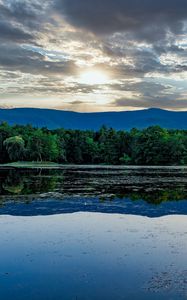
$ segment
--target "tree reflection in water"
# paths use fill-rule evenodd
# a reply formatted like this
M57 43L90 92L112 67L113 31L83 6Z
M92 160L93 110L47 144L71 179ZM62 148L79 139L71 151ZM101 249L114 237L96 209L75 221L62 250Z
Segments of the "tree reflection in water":
M169 201L175 201L187 199L187 173L182 171L182 178L181 173L177 170L173 172L166 170L163 174L163 170L148 170L147 173L140 170L133 169L123 170L105 171L99 170L81 170L77 169L69 169L63 170L59 169L55 170L45 169L4 169L0 171L0 194L4 201L9 198L9 196L17 198L29 195L32 196L43 197L49 194L55 198L63 198L67 196L99 197L100 201L115 201L116 198L121 199L129 199L133 201L143 200L151 204L158 204Z

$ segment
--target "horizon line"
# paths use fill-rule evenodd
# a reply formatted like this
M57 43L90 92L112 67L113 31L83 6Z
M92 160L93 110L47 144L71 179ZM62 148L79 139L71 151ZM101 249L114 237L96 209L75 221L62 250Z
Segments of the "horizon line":
M141 108L137 108L129 110L115 110L109 111L111 110L101 111L78 111L63 109L56 108L40 107L32 107L24 106L22 107L0 107L0 110L7 110L28 109L45 110L68 112L73 113L88 114L92 114L109 113L115 113L130 112L145 111L154 110L158 110L172 112L187 112L187 108L186 110L177 110L166 108L155 107Z

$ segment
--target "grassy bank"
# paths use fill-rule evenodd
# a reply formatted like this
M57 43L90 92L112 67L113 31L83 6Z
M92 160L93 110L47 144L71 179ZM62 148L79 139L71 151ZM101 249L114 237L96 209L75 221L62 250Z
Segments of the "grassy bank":
M60 164L52 162L11 162L13 163L0 164L0 169L1 167L5 167L22 168L57 168L61 166Z
M0 169L6 168L29 169L35 169L39 168L48 169L86 169L116 169L120 170L127 169L140 169L144 168L149 169L187 169L187 165L179 166L181 165L174 165L176 166L168 165L149 166L143 165L117 165L97 164L60 164L52 162L30 162L24 161L22 162L15 162L3 164L0 164Z

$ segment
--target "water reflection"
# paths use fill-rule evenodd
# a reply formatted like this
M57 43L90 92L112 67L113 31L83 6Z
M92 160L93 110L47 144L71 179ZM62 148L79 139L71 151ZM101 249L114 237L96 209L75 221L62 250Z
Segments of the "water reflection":
M0 214L9 213L19 215L54 214L68 212L87 211L119 213L147 215L153 217L168 214L187 214L187 169L163 168L158 169L152 168L118 168L103 168L67 168L65 169L50 170L44 169L33 170L23 169L2 169L0 172ZM27 208L25 204L31 204Z
M58 173L56 176L56 172L54 169L51 173L46 170L17 170L13 169L9 170L4 169L6 170L0 170L0 194L3 195L27 195L34 194L43 193L56 190L57 185L58 177ZM60 180L63 180L63 175L61 172L60 176Z
M0 233L1 237L0 274L0 295L3 300L52 300L88 300L106 299L110 300L123 299L145 300L186 299L187 291L187 262L186 257L187 241L186 237L187 215L187 169L155 168L111 168L105 169L85 168L67 168L63 170L26 170L5 169L0 171Z
M187 288L186 284L187 268L186 252L187 246L186 232L187 220L185 216L172 216L156 219L152 219L136 216L89 213L76 213L63 215L30 217L23 217L1 216L0 221L1 249L0 264L1 268L0 277L0 291L1 299L13 300L61 300L94 300L103 299L114 300L118 299L137 300L160 300L171 299L175 300L186 299Z

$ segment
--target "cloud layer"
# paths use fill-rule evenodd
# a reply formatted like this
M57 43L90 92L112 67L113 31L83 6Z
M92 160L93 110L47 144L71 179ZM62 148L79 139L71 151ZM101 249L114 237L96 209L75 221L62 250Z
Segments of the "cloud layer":
M187 16L187 2L184 0L141 0L101 0L57 0L57 8L65 15L66 19L76 26L79 26L97 33L102 34L126 31L132 32L140 38L156 39L163 36L169 30L174 33L177 33L181 31L183 27L183 21L185 21ZM154 36L150 35L151 31L157 34Z
M187 0L181 0L85 0L32 0L0 0L0 106L40 106L78 110L117 110L150 107L159 107L171 109L187 109L187 80ZM107 75L109 81L104 84L85 84L79 81L79 76L86 71L98 69Z

